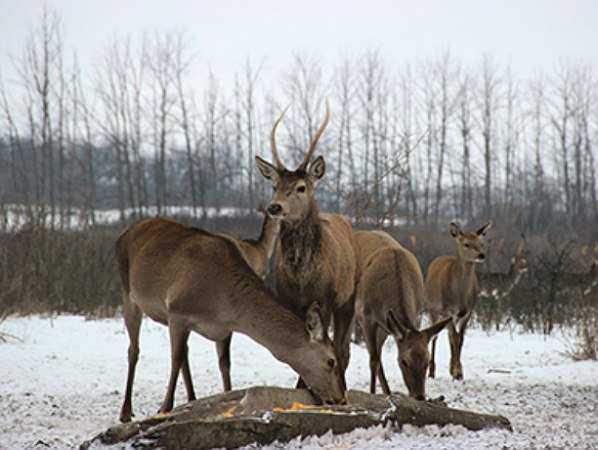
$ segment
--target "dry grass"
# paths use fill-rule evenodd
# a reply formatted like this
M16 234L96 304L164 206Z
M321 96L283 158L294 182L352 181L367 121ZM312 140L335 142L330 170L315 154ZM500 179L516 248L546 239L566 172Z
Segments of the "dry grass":
M576 361L591 360L598 360L598 318L593 310L591 313L583 319L582 318L577 326L577 335L575 341L571 344L570 348L565 354Z

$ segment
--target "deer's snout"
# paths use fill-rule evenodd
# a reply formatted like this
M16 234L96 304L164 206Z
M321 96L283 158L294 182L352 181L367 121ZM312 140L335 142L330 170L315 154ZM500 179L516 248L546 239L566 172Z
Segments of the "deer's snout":
M270 216L275 217L279 216L282 212L282 208L283 209L281 205L277 203L272 203L267 207L267 211Z
M482 261L485 260L485 254L483 253L479 253L478 255L478 259Z

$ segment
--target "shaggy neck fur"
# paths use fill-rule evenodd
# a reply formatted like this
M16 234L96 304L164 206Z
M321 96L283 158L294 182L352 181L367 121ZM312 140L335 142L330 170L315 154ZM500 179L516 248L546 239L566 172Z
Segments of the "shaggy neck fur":
M295 272L300 272L311 266L313 261L319 255L321 243L322 232L318 209L316 203L312 202L309 213L304 220L296 224L289 224L285 222L281 223L280 238L282 257L285 265L290 268Z

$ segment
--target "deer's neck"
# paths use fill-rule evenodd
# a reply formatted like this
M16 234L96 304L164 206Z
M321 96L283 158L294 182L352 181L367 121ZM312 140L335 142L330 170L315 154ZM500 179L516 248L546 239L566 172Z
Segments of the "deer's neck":
M294 272L300 272L315 266L313 263L319 256L321 247L322 231L317 205L313 203L308 216L301 222L295 225L292 225L282 222L280 232L280 240L283 263Z
M477 280L475 272L475 263L465 260L461 255L459 251L457 251L456 262L456 275L460 282L460 286L461 290L468 294L473 293Z
M257 244L262 250L264 253L267 262L270 259L273 253L278 235L280 230L280 223L278 220L274 220L267 215L265 215L260 236L258 239Z
M235 331L245 334L269 350L277 359L295 367L302 348L309 342L304 322L296 315L288 309L279 304L271 293L265 288L257 288L249 300L242 292L237 295L244 297L237 304L237 310L234 315L233 327Z
M241 244L243 256L257 275L263 278L267 275L268 264L273 252L279 231L279 221L270 218L266 216L263 221L262 226L261 233L258 239L244 239Z

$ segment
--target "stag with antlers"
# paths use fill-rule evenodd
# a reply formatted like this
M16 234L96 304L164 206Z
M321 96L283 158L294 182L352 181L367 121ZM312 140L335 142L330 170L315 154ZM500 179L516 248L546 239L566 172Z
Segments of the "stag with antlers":
M295 170L287 169L279 156L276 143L276 131L286 111L281 114L275 122L271 132L271 148L274 165L256 155L256 163L262 175L271 182L274 188L274 195L266 209L270 216L281 220L275 272L276 286L279 297L286 305L304 317L312 298L322 299L323 328L327 330L332 317L334 326L334 347L343 376L349 361L350 330L354 309L354 295L357 269L351 225L348 219L339 214L320 214L315 195L316 187L325 174L325 162L322 156L312 159L318 143L330 119L329 105L326 100L326 115L310 143L301 163Z

